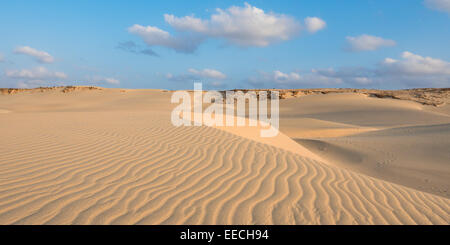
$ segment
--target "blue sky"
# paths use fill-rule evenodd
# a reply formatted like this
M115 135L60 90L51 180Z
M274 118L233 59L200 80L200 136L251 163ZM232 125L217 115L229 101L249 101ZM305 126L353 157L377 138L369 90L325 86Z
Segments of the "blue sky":
M393 0L299 1L217 1L89 1L85 0L71 1L18 1L3 1L0 10L0 87L26 87L68 85L95 85L107 87L140 88L191 89L193 81L202 81L207 89L259 88L282 88L337 87L373 88L450 87L450 0Z

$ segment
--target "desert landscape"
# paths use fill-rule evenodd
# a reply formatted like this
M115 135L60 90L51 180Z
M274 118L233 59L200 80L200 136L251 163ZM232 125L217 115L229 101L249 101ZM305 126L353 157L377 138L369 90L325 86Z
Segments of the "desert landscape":
M283 225L306 224L450 224L450 89L373 90L351 89L312 89L280 90L280 134L273 138L255 137L255 127L176 127L171 124L170 115L176 104L169 103L173 90L129 89L72 86L28 89L0 89L0 224L250 224L278 224Z

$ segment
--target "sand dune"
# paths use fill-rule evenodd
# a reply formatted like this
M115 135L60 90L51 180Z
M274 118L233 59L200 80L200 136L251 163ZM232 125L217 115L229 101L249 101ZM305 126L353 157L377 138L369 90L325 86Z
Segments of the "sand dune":
M450 119L447 105L437 107L424 105L410 101L406 101L368 97L361 94L330 94L326 95L316 95L282 101L281 130L301 144L323 158L324 162L350 170L438 195L448 198L450 190L450 154L448 150L450 146Z
M385 128L413 125L436 124L441 124L444 122L450 122L450 116L436 110L439 110L432 106L425 106L415 102L409 101L389 99L372 98L362 94L328 94L326 95L314 95L284 100L280 101L281 124L285 119L296 120L304 120L304 118L311 118L319 120L350 125L354 127ZM284 130L289 130L289 125L280 124ZM300 127L305 126L301 123L299 123Z
M0 224L450 224L450 199L365 173L333 162L326 153L321 155L310 145L298 145L297 151L285 146L293 142L287 133L269 143L254 137L242 137L239 132L207 127L173 127L170 122L170 93L153 90L113 90L104 89L63 93L51 91L0 96L0 107L12 112L0 115ZM306 117L324 121L319 127L326 130L326 125L332 125L336 128L382 128L390 126L383 122L350 124L340 117L330 121L331 110L314 113L312 108L305 116L297 115L299 121ZM413 113L432 115L427 119L417 119L411 123L421 123L425 120L442 122L446 117L434 112L423 111L413 103L406 108L394 105L393 111L404 110ZM393 137L409 131L405 129L393 132L373 131L379 138L384 133ZM442 127L430 131L415 129L419 136L442 131ZM448 168L448 161L435 162L436 168ZM282 110L288 111L293 108L282 104ZM315 127L306 125L303 132ZM320 101L317 97L305 98ZM357 111L363 111L363 106L359 106ZM324 161L315 159L314 154ZM292 127L287 132L296 131Z
M397 183L448 198L450 197L450 150L450 124L442 124L440 125L414 126L389 129L366 133L345 137L329 139L300 139L297 141L335 165L363 173L367 175Z

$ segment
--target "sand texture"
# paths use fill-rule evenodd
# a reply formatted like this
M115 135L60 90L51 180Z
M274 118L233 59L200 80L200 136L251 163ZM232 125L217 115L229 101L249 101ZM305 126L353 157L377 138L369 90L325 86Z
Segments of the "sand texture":
M446 93L434 92L426 97L427 104L413 99L398 99L348 91L344 92L293 96L280 101L281 135L265 140L255 136L255 128L175 127L170 122L170 111L177 105L170 103L171 92L158 90L130 90L87 87L23 90L1 90L0 101L0 224L446 224L450 224L450 116Z

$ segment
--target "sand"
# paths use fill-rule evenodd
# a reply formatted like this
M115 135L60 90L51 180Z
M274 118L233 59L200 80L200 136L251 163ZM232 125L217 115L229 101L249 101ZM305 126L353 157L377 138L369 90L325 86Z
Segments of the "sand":
M59 89L15 91L0 96L0 224L446 224L450 224L450 201L449 197L450 163L449 149L450 121L448 105L432 106L414 101L371 97L366 94L352 93L309 95L280 101L281 119L281 135L265 140L255 136L255 128L185 127L173 127L170 121L171 110L175 105L170 104L170 92L158 90L139 90L72 88L63 92Z

